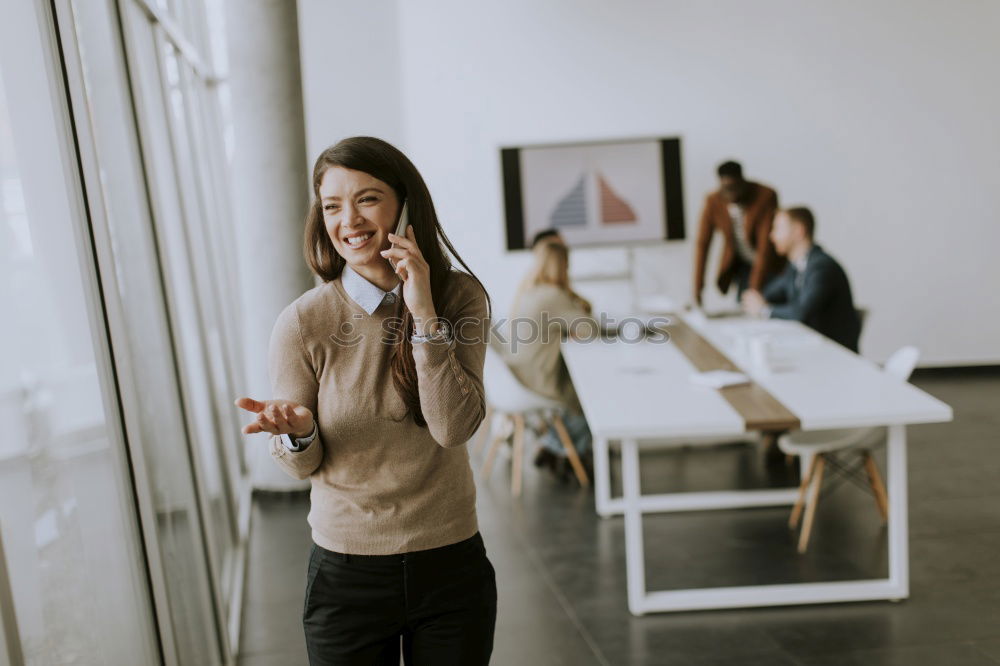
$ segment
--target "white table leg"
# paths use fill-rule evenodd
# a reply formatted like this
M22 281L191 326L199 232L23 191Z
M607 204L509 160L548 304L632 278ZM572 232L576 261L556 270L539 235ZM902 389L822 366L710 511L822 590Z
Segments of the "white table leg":
M609 441L605 438L594 438L593 442L594 480L596 510L599 516L607 517L615 513L610 507L610 478Z
M639 469L638 445L635 440L622 440L623 495L626 549L626 562L628 605L632 615L642 615L644 611L644 604L646 593L644 567L644 548L642 528L642 509L639 503L641 492Z
M786 488L720 491L709 491L640 495L638 499L639 505L643 513L659 513L748 508L793 505L797 497L798 488ZM624 498L613 498L604 502L603 508L604 512L603 517L622 514L624 509Z
M893 599L901 599L909 597L908 502L906 425L893 425L888 427L887 448L887 470L889 513L888 526L889 578L891 586L899 592Z
M875 600L897 600L909 597L908 526L906 441L906 426L890 426L888 430L887 451L887 473L889 500L889 577L865 580L654 591L646 591L642 523L642 514L651 510L663 510L660 506L646 506L653 497L641 497L638 444L635 440L622 440L623 498L614 500L614 508L624 514L628 605L631 614L642 615L647 613ZM709 496L697 497L698 504L711 504ZM668 510L680 510L672 505Z

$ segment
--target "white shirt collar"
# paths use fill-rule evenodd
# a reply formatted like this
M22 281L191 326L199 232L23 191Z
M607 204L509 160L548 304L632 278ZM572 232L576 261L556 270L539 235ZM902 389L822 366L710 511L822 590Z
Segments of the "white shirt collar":
M343 287L348 296L370 315L378 308L388 295L393 295L389 300L390 304L400 297L401 287L401 282L396 285L390 292L386 292L366 279L349 266L345 265L341 277Z
M791 262L793 265L800 274L804 273L807 266L809 257L812 252L812 246L810 246L809 250L800 258Z

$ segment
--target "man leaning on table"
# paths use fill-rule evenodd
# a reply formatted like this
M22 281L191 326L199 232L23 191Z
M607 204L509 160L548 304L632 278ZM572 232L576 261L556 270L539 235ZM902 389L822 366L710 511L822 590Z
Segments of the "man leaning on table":
M769 239L773 218L778 205L777 193L770 187L744 179L741 164L729 161L720 165L717 170L721 187L707 196L701 218L695 245L694 303L701 306L708 253L714 236L717 231L722 235L724 243L716 284L722 293L727 293L731 285L735 282L739 299L747 288L761 290L770 278L780 272L784 261L776 252Z
M751 288L743 293L742 302L743 308L749 315L800 321L852 351L857 352L860 332L860 321L854 305L849 280L839 263L814 242L815 221L812 212L806 206L780 210L775 217L771 238L777 251L790 261L786 269L760 292Z

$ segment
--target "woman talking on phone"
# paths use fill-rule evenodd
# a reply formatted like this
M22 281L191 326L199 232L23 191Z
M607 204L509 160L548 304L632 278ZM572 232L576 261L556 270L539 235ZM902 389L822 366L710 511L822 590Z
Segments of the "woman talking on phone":
M308 516L313 542L308 569L303 619L310 664L399 664L401 648L406 665L488 664L492 649L496 610L496 578L478 531L473 480L466 444L484 418L483 370L489 312L489 296L444 235L425 182L409 159L390 144L369 136L343 140L320 154L313 169L314 200L305 223L305 259L324 283L304 293L281 312L273 329L268 355L274 399L239 398L236 405L257 415L244 433L269 432L272 459L291 476L311 479L311 508ZM448 251L467 271L452 269Z

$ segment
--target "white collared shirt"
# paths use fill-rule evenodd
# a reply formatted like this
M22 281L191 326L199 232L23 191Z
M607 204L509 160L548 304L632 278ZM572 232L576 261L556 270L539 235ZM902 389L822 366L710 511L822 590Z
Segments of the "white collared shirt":
M796 269L800 273L804 273L808 263L809 253L807 252L804 256L791 262Z
M392 290L387 292L367 280L348 265L344 266L341 278L344 289L348 296L370 315L385 301L391 304L396 302L401 296L401 288L402 282L398 282Z
M791 262L797 272L795 279L796 287L801 289L804 281L804 275L812 249L812 245L805 253L803 256L798 259Z
M743 261L752 265L755 260L755 252L748 237L746 227L746 217L745 210L738 204L734 203L730 203L727 207L733 226L735 244L737 252Z

